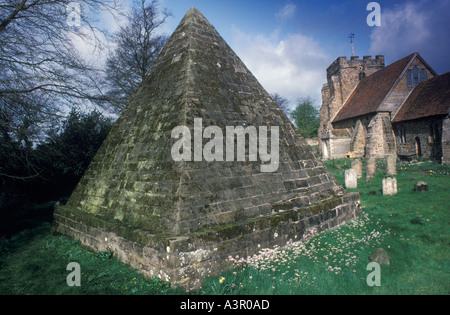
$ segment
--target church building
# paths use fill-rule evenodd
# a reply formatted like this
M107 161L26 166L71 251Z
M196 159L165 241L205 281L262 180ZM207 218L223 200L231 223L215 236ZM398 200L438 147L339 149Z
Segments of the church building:
M397 61L386 67L384 63L384 56L377 56L373 59L367 55L361 60L356 55L347 60L345 56L337 58L327 69L327 82L322 89L322 104L320 115L319 141L323 159L351 157L383 157L390 154L394 154L401 158L427 158L446 163L450 160L449 137L450 79L450 73L438 75L417 52Z

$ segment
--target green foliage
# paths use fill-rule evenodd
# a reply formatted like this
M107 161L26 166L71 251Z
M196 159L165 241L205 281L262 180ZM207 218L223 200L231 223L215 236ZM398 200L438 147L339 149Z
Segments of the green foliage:
M44 161L44 165L53 173L58 173L65 176L66 175L77 177L81 176L87 167L111 128L112 124L111 120L105 119L100 112L94 111L88 114L73 110L63 124L62 131L55 136L50 138L47 144L38 147L37 153Z
M310 138L317 137L317 133L320 123L319 112L317 108L315 107L311 98L306 98L301 100L299 104L290 115L291 119L293 120L301 135L306 138Z
M0 188L5 194L0 197L0 213L3 217L6 212L13 211L18 208L22 208L25 202L42 202L59 198L70 193L74 188L112 127L112 121L104 117L100 112L96 111L85 113L76 110L72 110L60 127L54 128L46 140L35 147L25 146L11 138L7 138L7 134L2 135L5 142L0 142L0 157L4 162L0 167Z
M67 176L79 178L87 167L111 128L112 124L111 120L104 118L102 114L95 110L87 114L76 110L72 110L64 122L60 132L54 130L53 135L49 137L48 141L37 148L35 153L46 176Z

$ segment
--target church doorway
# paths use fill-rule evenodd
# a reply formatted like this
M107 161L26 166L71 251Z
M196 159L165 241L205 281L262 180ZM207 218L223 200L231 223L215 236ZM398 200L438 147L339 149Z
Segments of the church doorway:
M419 137L416 137L415 140L415 144L416 154L417 158L421 158L422 156L421 145Z

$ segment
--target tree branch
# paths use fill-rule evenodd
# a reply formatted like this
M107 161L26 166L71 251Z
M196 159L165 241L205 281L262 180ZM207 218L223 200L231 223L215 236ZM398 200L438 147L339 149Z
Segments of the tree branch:
M0 24L0 32L2 32L7 26L10 23L15 19L17 15L20 11L24 10L27 0L22 0L10 15L4 20Z

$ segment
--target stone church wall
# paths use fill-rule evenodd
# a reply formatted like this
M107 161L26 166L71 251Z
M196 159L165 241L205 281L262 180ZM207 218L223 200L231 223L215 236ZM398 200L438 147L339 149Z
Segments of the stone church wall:
M366 157L383 157L390 154L396 154L396 146L394 134L391 123L390 118L390 113L379 112L375 116L370 123L368 127L366 151Z
M448 133L448 119L437 118L432 118L415 120L402 122L395 124L394 128L396 137L397 147L397 152L401 154L413 154L417 158L422 158L435 160L441 162L445 150L446 142L448 143L448 135L445 135L446 131Z

